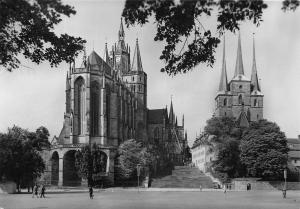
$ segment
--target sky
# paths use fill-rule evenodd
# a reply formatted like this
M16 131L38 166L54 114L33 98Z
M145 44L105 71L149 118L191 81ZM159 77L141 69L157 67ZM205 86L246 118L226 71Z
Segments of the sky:
M252 48L253 32L255 34L257 70L264 99L264 118L276 122L289 138L296 138L300 133L300 30L300 8L294 12L284 13L281 9L281 2L267 2L268 6L263 15L263 21L258 28L247 21L241 25L241 34L244 69L246 77L251 78L252 56ZM170 107L171 94L173 101L174 109L180 125L183 113L185 117L185 126L190 144L195 140L196 135L203 131L206 121L213 116L215 100L221 74L222 54L222 43L216 51L216 61L213 68L202 65L196 66L192 71L185 74L181 74L171 77L159 71L165 64L159 59L163 46L163 42L157 42L153 40L156 29L154 24L151 22L143 27L131 27L125 29L125 42L130 45L133 53L136 38L138 38L140 47L143 67L148 76L148 109ZM18 69L11 72L0 69L0 132L4 132L14 124L33 131L41 125L45 126L49 129L51 136L58 136L63 124L63 119L65 108L65 79L68 66L65 62L55 68L51 68L48 62L38 65L20 57L22 66ZM56 33L66 33L84 38L87 42L86 46L88 55L94 49L99 55L103 57L105 41L110 46L116 42L124 1L96 1L70 0L65 2L75 7L77 14L63 20L55 29ZM236 58L237 42L237 34L226 32L226 55L227 71L229 81L233 76ZM206 29L211 29L216 35L216 16L200 19ZM77 66L80 65L81 58L77 58Z

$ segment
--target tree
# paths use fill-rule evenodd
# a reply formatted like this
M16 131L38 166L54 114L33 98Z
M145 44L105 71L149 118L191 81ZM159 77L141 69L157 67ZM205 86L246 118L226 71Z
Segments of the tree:
M240 128L233 117L214 117L209 119L204 129L206 134L198 140L201 140L210 146L215 153L216 157L211 164L212 170L217 177L224 182L231 178L243 176L245 170L240 161L239 157L240 153L239 146L240 141L243 130L244 129ZM213 136L211 141L207 141L209 135Z
M102 164L103 154L100 149L96 144L93 144L92 147L89 145L87 145L81 149L82 150L76 152L75 157L75 165L79 175L83 178L88 180L88 185L94 185L95 181L96 181L94 177L94 176L98 174L102 171L104 166L106 167L107 166Z
M261 23L263 13L267 6L263 0L238 0L240 1L230 0L209 1L207 0L183 0L179 1L171 0L162 1L144 0L137 1L133 0L126 0L125 6L122 14L125 19L127 26L138 24L142 26L147 23L152 16L157 27L157 32L154 38L155 41L164 41L166 44L159 58L166 62L166 66L160 70L171 75L187 72L200 63L206 64L212 67L215 61L214 52L220 42L219 36L213 36L211 30L206 30L201 22L202 19L217 12L217 28L219 35L223 34L226 30L233 32L239 29L239 25L247 19L257 26ZM298 0L284 0L282 8L284 11L295 10L299 5Z
M153 157L145 146L144 148L141 142L134 141L136 140L132 139L131 139L124 142L119 146L118 151L117 165L116 167L117 173L117 177L123 179L131 179L136 177L136 173L137 165L140 164L142 168L146 168L151 166L153 159Z
M240 153L241 162L247 167L248 176L255 177L259 177L265 179L278 179L282 178L283 172L287 165L288 153L287 141L284 133L280 131L280 129L276 123L270 122L266 120L261 120L257 122L252 122L249 128L243 135L242 140L240 145L241 155Z
M21 185L28 185L32 183L34 179L40 176L43 172L45 168L45 164L38 151L40 147L36 146L33 146L33 144L28 137L31 133L26 130L16 126L8 129L8 132L4 134L0 134L0 178L5 178L14 181L17 185L18 190Z
M9 70L17 68L20 64L18 57L21 53L26 59L29 59L33 62L38 64L44 61L49 61L51 66L56 66L63 61L69 62L73 61L74 57L78 55L79 51L82 50L85 41L79 37L74 37L67 34L58 35L54 33L54 27L62 21L62 16L70 17L70 15L74 15L76 12L73 7L62 3L60 0L50 0L46 1L36 0L20 0L16 1L6 0L0 0L0 65Z

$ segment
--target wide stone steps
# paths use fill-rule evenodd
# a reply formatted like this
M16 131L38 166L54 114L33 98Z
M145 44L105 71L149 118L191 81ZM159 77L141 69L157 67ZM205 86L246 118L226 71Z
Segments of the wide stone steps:
M201 184L202 189L203 188L213 188L213 183L211 179L203 173L196 168L195 167L183 166L176 166L174 170L172 171L172 175L166 176L162 178L157 178L152 181L151 186L151 187L158 188L199 188Z

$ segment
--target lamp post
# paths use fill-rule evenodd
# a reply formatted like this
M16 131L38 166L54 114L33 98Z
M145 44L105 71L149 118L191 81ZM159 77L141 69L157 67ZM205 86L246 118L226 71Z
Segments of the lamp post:
M141 166L139 163L137 166L137 170L138 184L138 193L139 191L139 178L140 174Z
M287 177L287 169L284 169L284 178L285 182L284 183L283 194L283 198L286 198L286 193L287 187L286 183L287 185L286 181Z

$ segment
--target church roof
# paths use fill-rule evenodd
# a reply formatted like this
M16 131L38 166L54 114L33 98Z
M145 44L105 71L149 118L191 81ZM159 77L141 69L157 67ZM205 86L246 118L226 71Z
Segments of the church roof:
M162 124L164 119L166 118L166 109L151 109L153 110L148 110L148 123L153 124Z
M101 57L93 50L89 56L88 57L88 63L91 65L101 65L103 61Z
M141 58L140 52L139 48L138 39L136 39L136 44L134 52L134 56L133 57L131 71L143 71L142 63Z
M219 86L219 92L224 92L228 91L228 85L227 74L226 67L225 52L225 37L224 35L224 40L223 53L223 57L222 68L220 81Z
M289 158L298 159L300 159L300 151L289 151L288 154Z
M239 75L244 75L243 61L242 56L241 40L240 32L238 38L238 43L237 54L236 63L234 77L237 77Z
M246 113L243 111L242 110L237 120L238 125L241 127L246 127L244 128L249 127L249 122L247 118Z

